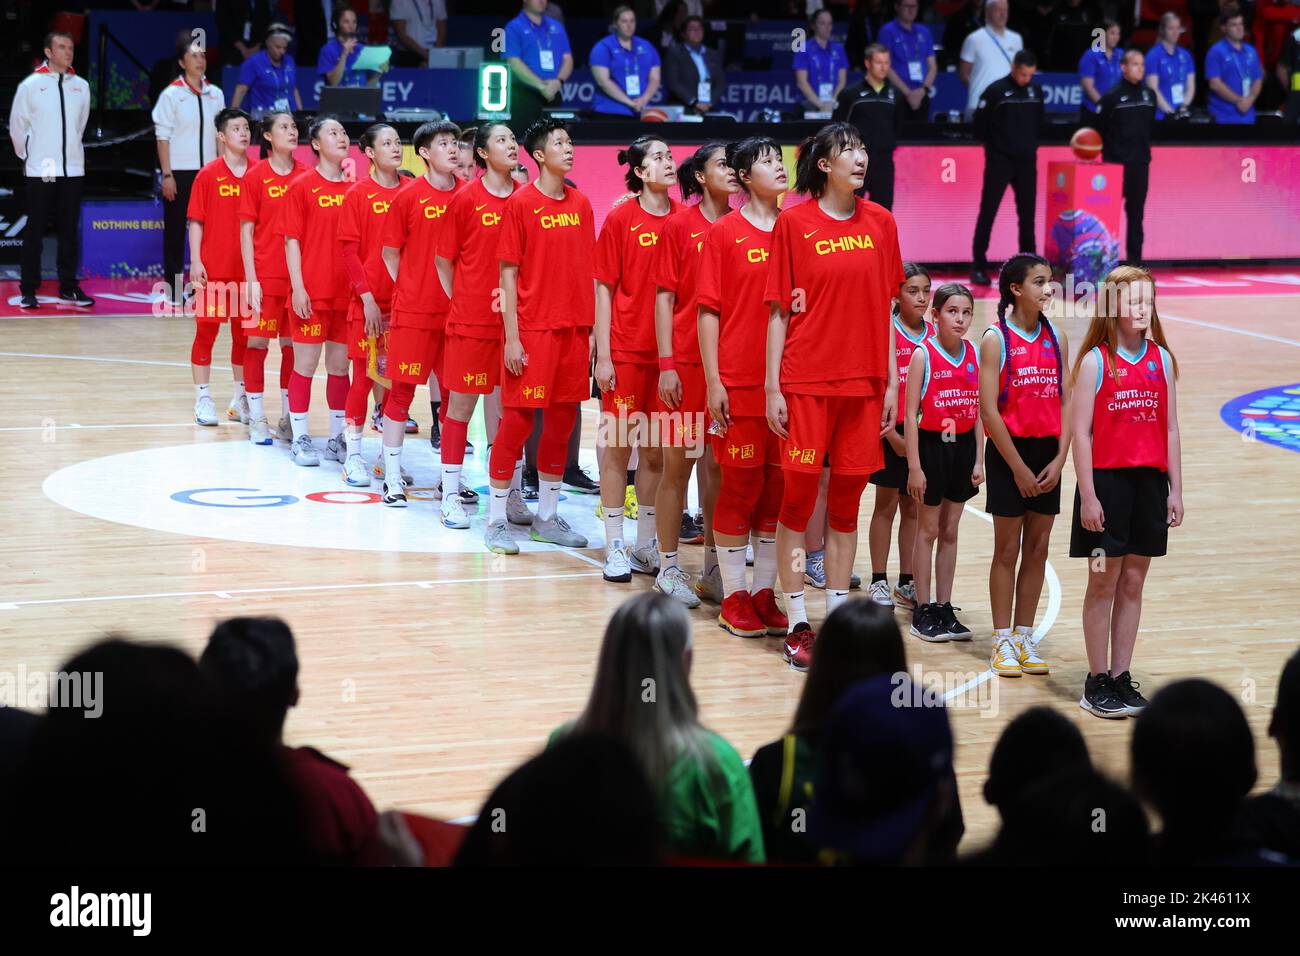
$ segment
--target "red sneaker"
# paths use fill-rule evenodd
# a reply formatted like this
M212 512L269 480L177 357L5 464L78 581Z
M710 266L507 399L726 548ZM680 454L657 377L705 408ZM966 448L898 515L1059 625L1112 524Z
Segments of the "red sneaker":
M800 671L806 671L810 665L815 639L815 633L807 623L795 624L795 630L789 634L783 648L783 657L788 661L791 668Z
M769 588L751 594L751 601L757 615L766 626L768 635L775 636L783 636L787 634L788 628L788 619L778 606L773 589Z
M748 638L765 636L768 632L767 626L755 610L749 593L742 589L728 596L723 600L718 618L719 627L735 635Z

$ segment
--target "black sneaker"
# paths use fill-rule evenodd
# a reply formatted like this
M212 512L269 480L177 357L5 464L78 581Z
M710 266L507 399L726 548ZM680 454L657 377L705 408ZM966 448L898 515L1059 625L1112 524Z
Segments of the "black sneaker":
M1108 719L1122 719L1128 715L1128 709L1116 693L1113 681L1107 673L1087 675L1083 695L1079 702L1079 706L1096 716Z
M989 286L992 284L990 278L985 270L981 269L973 269L970 275L970 284L978 286Z
M537 472L525 469L521 479L521 495L525 501L538 501L540 496L539 491L539 481Z
M81 307L93 307L95 304L95 300L89 296L77 285L65 288L59 292L59 300Z
M1140 715L1149 703L1138 690L1140 683L1134 682L1128 670L1111 679L1114 694L1123 705L1127 713L1135 716Z
M22 295L20 302L20 308L26 310L30 310L39 308L39 303L36 296L33 294L31 295Z
M595 495L599 493L599 484L593 481L581 467L574 465L566 468L563 477L563 489L574 493Z
M942 619L940 606L934 603L918 605L913 612L910 633L915 636L932 643L946 642L950 640L946 626Z
M440 423L435 413L431 428L430 441L433 451L440 453L441 436L440 435Z
M679 534L679 544L702 544L704 540L704 535L702 530L696 523L693 517L689 513L683 512L681 527Z
M966 641L971 639L972 631L957 619L954 612L957 609L947 602L938 606L939 617L950 639L954 641Z

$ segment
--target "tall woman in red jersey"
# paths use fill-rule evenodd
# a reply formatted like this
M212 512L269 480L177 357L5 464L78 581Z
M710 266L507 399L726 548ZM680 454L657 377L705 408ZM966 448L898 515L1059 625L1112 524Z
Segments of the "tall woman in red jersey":
M288 388L293 367L294 355L286 304L289 291L282 217L290 182L308 170L292 156L298 141L298 130L291 112L271 112L261 120L260 134L270 148L270 154L250 168L241 195L240 218L240 244L252 317L244 359L245 388L249 404L249 441L259 446L272 444L264 406L265 366L270 339L278 335L281 351L280 384L282 395L282 416L275 436L286 441L292 440L288 403Z
M729 211L729 198L738 188L733 170L726 163L726 144L714 141L699 148L677 171L683 203L698 196L700 200L672 217L660 237L654 280L656 284L655 327L659 359L658 399L664 411L658 429L664 468L654 504L660 569L654 587L690 608L701 602L688 574L679 566L678 553L682 512L694 462L706 452L705 421L707 406L707 386L701 361L696 302L697 277L705 238L713 223ZM716 567L713 533L713 497L706 492L703 501L706 525L704 574ZM710 454L704 467L717 470ZM703 487L717 487L706 480Z
M373 124L358 140L371 166L369 175L355 183L345 196L338 236L342 258L352 290L347 316L347 350L352 363L352 379L345 403L347 456L342 472L348 485L369 487L370 474L362 455L362 438L372 383L368 373L369 343L380 337L392 305L393 283L382 258L382 240L387 213L405 181L398 173L402 160L402 143L396 130L388 124Z
M986 510L994 519L994 549L989 578L990 600L994 629L990 665L995 675L1048 674L1049 666L1036 650L1032 632L1043 583L1051 529L1060 510L1060 479L1070 444L1067 386L1068 342L1045 315L1052 297L1050 263L1036 254L1022 253L1012 257L1000 270L997 321L986 330L980 342L980 406L987 437L986 460Z
M781 442L767 425L763 387L766 362L765 340L769 310L764 299L773 228L777 220L779 199L789 183L779 146L769 137L752 137L728 147L726 158L747 198L744 206L719 219L706 238L697 287L699 345L707 382L713 453L722 476L713 518L721 592L719 626L743 638L785 634L788 622L776 603L776 531L783 487ZM751 533L757 534L753 588L746 587L746 554Z
M1083 626L1089 669L1080 706L1097 716L1112 718L1140 714L1147 703L1129 674L1142 606L1142 593L1151 558L1166 554L1168 529L1183 521L1181 449L1176 396L1177 363L1168 349L1155 304L1155 284L1149 272L1138 267L1124 265L1110 272L1102 284L1095 311L1075 362L1070 410L1077 485L1069 555L1090 559L1088 584L1083 607Z
M808 667L814 638L804 607L802 564L803 537L815 505L823 463L829 461L825 557L827 614L846 601L856 552L859 502L869 476L884 464L879 437L895 423L898 372L892 359L891 302L904 278L895 222L888 209L854 195L864 184L868 158L855 126L832 122L799 146L795 188L813 199L783 212L775 224L765 300L771 305L767 342L766 401L769 425L783 440L784 487L777 541L778 563L790 626L784 656L797 670Z
M659 561L655 540L655 499L662 467L661 451L652 444L648 419L658 408L659 365L655 331L655 285L652 272L657 246L671 215L681 209L668 192L678 179L670 148L659 139L642 135L618 153L618 164L627 166L626 183L636 196L613 209L605 219L597 245L596 266L595 379L602 392L602 417L605 451L601 464L601 485L607 552L604 576L609 581L629 581L632 572L656 575ZM636 479L638 507L637 542L631 550L625 547L623 537L623 509L626 472L634 445L640 448Z
M336 237L345 195L351 184L345 176L343 165L348 153L349 139L340 121L331 117L317 117L309 127L309 140L319 159L316 168L300 176L291 186L284 212L285 254L291 290L292 332L295 345L295 368L290 384L290 414L293 439L291 454L295 464L318 467L320 460L307 430L312 380L324 348L327 373L327 400L330 412L330 436L324 456L343 464L347 456L343 428L348 387L348 363L346 339L347 276Z

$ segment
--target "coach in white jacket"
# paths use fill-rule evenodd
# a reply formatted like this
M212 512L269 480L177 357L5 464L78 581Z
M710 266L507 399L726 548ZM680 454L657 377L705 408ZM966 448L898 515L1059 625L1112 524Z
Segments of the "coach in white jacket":
M208 83L204 75L206 68L206 53L201 41L196 40L176 54L182 74L162 91L152 113L155 129L164 203L164 279L172 288L172 301L179 305L182 294L187 212L192 185L199 169L217 157L215 117L226 105L221 88Z
M70 35L52 31L44 40L46 63L19 84L11 108L9 124L14 151L24 163L27 223L23 235L20 288L22 309L38 308L36 295L41 283L41 256L45 226L52 212L56 217L58 241L57 266L60 299L83 307L95 304L78 286L80 211L85 171L82 137L88 119L90 102L88 82L73 73L74 44Z

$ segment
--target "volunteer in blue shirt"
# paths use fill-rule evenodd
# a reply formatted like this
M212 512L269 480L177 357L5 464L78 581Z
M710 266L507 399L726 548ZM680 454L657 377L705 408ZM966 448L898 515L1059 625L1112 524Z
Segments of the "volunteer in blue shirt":
M937 72L937 63L932 35L928 27L916 22L920 0L900 0L895 6L897 17L881 28L878 41L889 49L891 65L888 76L889 83L901 94L904 121L928 121L928 106Z
M513 124L521 133L547 105L559 105L563 83L573 71L573 58L567 33L559 22L544 15L548 5L547 0L523 0L521 13L506 25L504 56L511 72L510 109Z
M1255 120L1254 105L1262 86L1262 68L1255 48L1244 42L1245 30L1242 15L1234 5L1224 9L1219 18L1224 37L1210 48L1206 56L1205 71L1209 89L1208 104L1210 115L1218 123L1252 124Z
M636 35L637 17L630 6L618 6L613 13L611 33L597 42L591 50L589 61L596 87L593 106L594 112L638 117L660 89L661 78L660 56L651 43Z
M1196 91L1196 77L1195 64L1191 52L1177 44L1184 29L1176 12L1166 12L1161 17L1159 24L1158 41L1145 56L1145 82L1155 92L1157 100L1156 119L1187 116Z
M363 46L358 35L358 16L351 7L335 7L332 25L334 37L320 49L317 66L318 76L326 87L359 87L378 84L381 73L374 71L352 69L361 54Z
M807 39L804 49L794 54L793 67L797 86L804 98L806 110L831 113L835 108L838 95L845 88L848 66L847 56L842 44L831 40L832 16L827 9L818 9L809 20L811 37Z
M269 110L302 110L303 106L296 84L296 67L293 57L286 52L293 33L285 24L275 23L268 28L263 49L247 59L240 67L236 88L230 106L234 108L243 108L255 117Z
M1081 57L1078 67L1080 82L1084 94L1082 106L1083 112L1094 116L1098 113L1101 97L1120 82L1122 66L1123 50L1118 48L1120 37L1120 28L1117 22L1107 18L1103 22L1104 32L1104 51L1090 47Z

